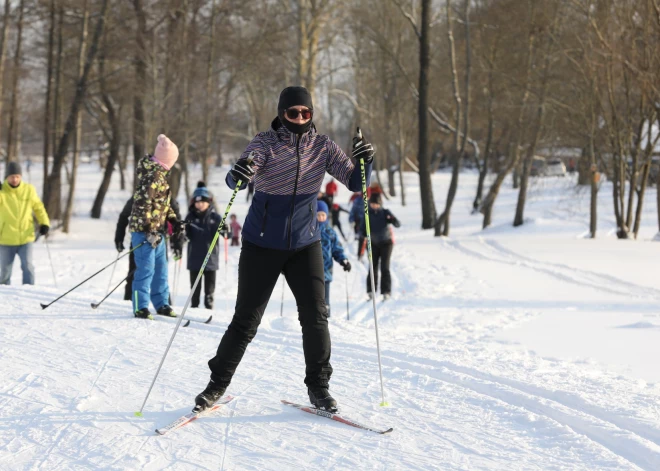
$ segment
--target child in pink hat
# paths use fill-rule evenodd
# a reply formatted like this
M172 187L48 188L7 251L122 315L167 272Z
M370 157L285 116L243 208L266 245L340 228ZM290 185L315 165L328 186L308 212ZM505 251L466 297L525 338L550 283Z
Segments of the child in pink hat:
M166 135L160 134L153 156L147 155L137 163L137 184L133 199L133 206L129 220L131 235L131 246L136 247L134 254L136 269L132 285L132 297L135 318L152 318L149 308L150 302L154 306L157 314L174 317L176 316L169 302L169 293L166 251L164 236L168 222L175 228L171 238L179 240L183 235L183 224L178 219L171 205L171 193L167 178L169 171L177 161L179 153L177 146Z
M156 161L167 170L171 170L178 158L179 154L178 148L165 134L160 134L157 138L158 142L154 153L153 158Z

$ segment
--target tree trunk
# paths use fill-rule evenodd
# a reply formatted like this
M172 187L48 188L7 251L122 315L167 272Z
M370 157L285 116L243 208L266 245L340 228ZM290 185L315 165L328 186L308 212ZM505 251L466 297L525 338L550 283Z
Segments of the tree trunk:
M204 148L202 156L202 181L208 182L208 177L209 165L211 161L211 150L212 132L214 125L212 118L212 105L217 101L210 98L214 95L213 65L215 57L215 29L216 7L216 0L212 0L210 23L209 49L207 65L206 88L206 95L207 99L205 105L205 135Z
M45 194L47 184L48 168L48 161L50 156L51 124L51 98L53 82L53 76L52 72L53 68L54 37L55 23L55 0L50 0L50 10L48 46L46 95L45 100L44 125L43 134L43 175L42 194ZM3 37L6 37L6 19L3 25ZM6 0L5 7L5 15L7 15L7 10L10 0ZM5 48L3 40L3 52ZM0 61L1 65L4 61Z
M69 233L70 221L72 215L73 209L77 175L82 133L82 116L80 110L78 110L75 117L75 133L72 163L71 178L65 213L63 221L63 233ZM89 13L88 6L89 0L84 0L83 5L83 13L78 62L78 81L82 76L84 65L85 51L87 39Z
M75 128L75 119L80 108L83 104L87 88L87 82L90 70L97 53L100 38L104 30L105 22L105 15L107 10L108 0L102 0L100 14L95 28L94 35L86 59L83 73L76 85L76 91L66 123L63 133L60 140L55 154L51 173L48 178L48 183L44 197L47 211L50 215L54 204L60 205L56 200L54 191L60 188L61 169L68 150L70 138Z
M484 155L484 159L479 169L479 174L477 190L474 202L473 203L473 213L476 213L479 209L482 203L482 198L485 179L489 170L489 159L491 151L494 125L494 99L493 78L494 62L496 57L497 49L493 48L489 62L488 79L488 85L487 89L488 97L488 128Z
M105 39L98 57L99 69L99 76L100 91L107 117L111 130L108 158L104 172L103 178L94 201L91 211L91 218L99 219L101 216L104 199L110 185L115 166L118 162L121 143L121 120L120 116L121 110L121 105L117 108L108 92L106 81L105 64L105 56L107 47Z
M58 143L61 133L61 76L63 53L63 26L64 10L62 5L58 6L57 34L57 48L55 64L55 68L53 104L53 126L50 133L52 141L53 154L57 149ZM44 180L44 202L50 219L61 219L62 215L61 200L61 172L59 169L56 176L52 176L53 168L51 166L51 174ZM53 166L55 163L55 158L53 155Z
M120 190L125 191L126 189L126 178L125 176L128 159L129 149L129 143L128 139L124 139L123 144L123 148L121 153L119 157L118 166L120 173Z
M451 210L457 190L461 166L467 138L469 131L469 104L471 69L470 26L469 15L469 0L465 0L464 5L465 16L464 23L465 29L466 51L465 92L466 98L464 111L462 107L456 62L450 1L446 0L447 24L451 71L455 105L456 109L456 120L452 155L453 159L452 175L444 211L436 223L435 230L435 236L449 236ZM461 132L461 116L463 116L463 127L460 148L458 143Z
M418 156L420 189L422 213L422 229L429 229L434 227L436 215L430 169L430 162L428 136L428 99L430 56L430 34L431 0L421 0L421 32L419 38L420 48L419 63L420 67L419 76L418 126L418 135L419 143Z
M516 126L517 136L512 148L509 149L508 156L508 163L500 170L485 199L481 210L484 215L482 227L485 229L492 223L492 210L502 184L510 171L519 164L520 156L520 149L523 133L523 127L525 112L530 93L531 83L531 76L533 68L534 56L535 30L533 24L535 14L536 4L532 1L530 7L529 34L527 47L528 51L525 83L524 88L519 105L519 113Z
M10 110L7 143L7 147L6 162L18 160L17 152L18 130L18 113L19 91L18 83L21 70L21 61L23 34L24 0L20 0L18 8L17 38L14 59L14 67L12 79L12 96Z
M143 7L142 0L133 0L133 4L137 20L136 35L136 43L134 57L134 62L135 82L133 86L133 145L134 169L133 188L135 189L137 185L137 179L135 175L137 168L137 163L145 154L145 123L144 100L146 96L147 70L147 65L146 61L147 53L144 36L146 29L146 16Z
M4 75L5 63L8 39L8 32L9 30L8 25L11 18L10 4L10 0L5 0L4 15L3 19L2 30L0 33L0 104L0 116L2 115L3 95ZM7 156L10 155L8 151Z
M103 93L103 100L108 111L107 115L111 126L112 137L110 143L109 154L102 181L96 195L91 211L91 218L98 219L101 217L103 203L111 182L113 171L118 162L120 148L121 138L120 115L121 107L116 111L107 93Z

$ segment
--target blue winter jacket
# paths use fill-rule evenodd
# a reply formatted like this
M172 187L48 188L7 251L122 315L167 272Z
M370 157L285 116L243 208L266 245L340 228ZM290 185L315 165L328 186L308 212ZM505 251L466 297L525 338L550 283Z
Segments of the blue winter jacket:
M243 239L261 247L283 250L293 250L305 247L321 239L317 226L316 200L326 171L352 191L359 191L362 187L361 171L329 136L318 134L313 126L307 133L301 135L291 134L276 118L268 131L260 133L253 139L239 159L247 159L252 152L254 165L254 196L243 227ZM225 181L232 190L236 184L228 173ZM365 171L368 185L372 166L367 163Z
M347 258L335 231L327 222L323 223L319 223L319 230L321 234L321 241L324 264L324 273L326 282L330 282L334 279L332 275L333 269L333 260L340 263Z
M361 222L364 218L364 199L360 196L353 201L351 209L349 215L349 222L353 223L356 222Z
M220 215L211 207L202 214L192 206L186 218L186 235L189 240L187 253L188 257L187 262L187 270L198 271L201 267L217 230L218 226L222 219ZM217 243L205 268L206 271L214 271L219 269L219 252L221 244Z

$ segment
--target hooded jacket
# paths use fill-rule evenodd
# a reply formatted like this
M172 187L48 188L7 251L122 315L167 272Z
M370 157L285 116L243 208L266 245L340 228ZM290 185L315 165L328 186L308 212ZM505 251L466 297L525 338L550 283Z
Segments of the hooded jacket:
M170 204L170 188L166 177L168 171L148 155L139 161L137 173L138 184L133 197L133 206L130 218L130 232L141 232L148 233L163 232L166 221L176 221L177 217Z
M194 271L200 270L222 218L211 206L202 213L191 206L190 211L186 218L186 235L189 240L188 247L187 269ZM221 244L216 243L204 271L214 271L219 269L219 252Z
M40 225L50 225L49 219L43 204L37 194L34 186L25 182L21 182L18 187L14 188L5 179L0 192L0 245L17 246L35 241L35 230L33 220L33 212Z
M294 250L302 248L320 240L320 234L316 222L316 200L326 172L345 185L352 191L358 191L362 188L361 169L328 136L317 133L314 127L302 135L291 134L276 118L268 131L259 133L250 143L239 159L246 159L252 153L255 175L253 179L255 194L243 227L243 239L261 247L283 250ZM229 174L225 177L227 185L233 190L237 185ZM365 172L368 186L372 164L366 164Z

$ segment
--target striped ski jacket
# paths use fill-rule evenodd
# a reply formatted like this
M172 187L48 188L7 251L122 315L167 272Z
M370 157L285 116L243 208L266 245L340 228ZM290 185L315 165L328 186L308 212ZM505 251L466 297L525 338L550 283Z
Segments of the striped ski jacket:
M254 197L243 227L243 239L262 247L283 250L297 250L320 240L320 233L316 217L316 202L326 171L352 191L360 191L362 187L361 170L328 136L317 133L314 127L304 135L296 135L287 130L276 117L268 131L260 133L252 140L239 159L246 159L252 152L255 172L254 180ZM370 181L371 164L365 164L365 170L368 186ZM228 173L225 181L232 190L236 184Z

